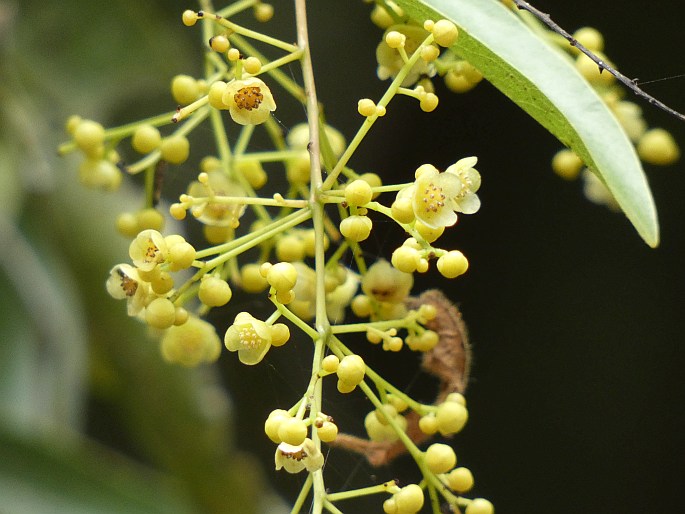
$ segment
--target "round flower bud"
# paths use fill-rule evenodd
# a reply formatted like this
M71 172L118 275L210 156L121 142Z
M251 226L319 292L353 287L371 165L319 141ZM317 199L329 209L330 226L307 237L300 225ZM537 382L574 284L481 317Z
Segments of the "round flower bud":
M301 238L293 234L289 234L279 238L276 244L275 251L276 256L279 260L288 262L301 261L305 258L305 243Z
M427 466L433 473L438 474L445 473L453 469L456 464L457 459L454 450L448 445L440 443L434 443L428 447L425 453L425 462Z
M377 418L379 422L383 425L389 425L389 418L396 418L398 414L397 409L393 405L389 404L384 404L381 409L377 409L373 411Z
M162 356L167 362L176 363L189 367L196 366L204 362L213 362L218 359L221 349L221 342L213 326L209 323L194 316L187 316L186 310L186 321L180 325L177 323L165 332L160 344ZM179 316L177 307L177 321Z
M385 500L383 504L383 512L386 514L399 514L399 511L395 501L394 496ZM381 8L377 6L376 9L381 9Z
M174 281L172 277L167 271L161 271L150 281L152 289L156 294L162 295L166 294L173 289ZM155 268L156 270L159 268Z
M270 413L264 425L264 430L266 434L274 443L279 443L283 441L278 437L278 432L282 422L287 419L291 418L290 414L286 411L282 409L276 409Z
M286 291L277 291L276 296L276 300L280 303L284 305L289 304L294 301L296 296L294 290L290 290Z
M253 7L253 13L256 20L262 23L267 22L272 19L274 13L274 9L273 5L264 2L260 2Z
M161 212L154 208L148 208L140 210L136 213L136 217L139 230L144 230L149 229L157 231L161 230L164 226L164 217Z
M142 154L146 154L156 149L161 144L161 134L157 128L149 124L145 124L137 128L132 137L131 144L134 150Z
M420 100L420 108L425 112L430 112L434 111L437 107L439 102L439 98L433 93L426 93L425 96L423 94Z
M597 29L590 27L583 27L573 32L573 38L589 50L595 53L603 51L604 47L604 40L602 34Z
M74 130L73 137L76 144L86 155L96 157L104 142L105 136L105 129L101 124L91 120L82 120L76 127Z
M308 431L307 425L303 420L296 418L287 418L282 421L278 429L278 436L281 441L294 446L302 444L307 435Z
M157 298L148 304L145 310L145 322L152 327L160 329L165 329L170 327L173 325L175 318L175 306L169 299L163 298Z
M182 15L182 21L184 25L189 26L194 26L198 19L198 17L197 13L191 10L185 10Z
M131 238L137 235L140 230L137 219L135 214L129 212L125 212L118 215L116 221L116 228L118 232L122 235L126 237Z
M337 425L329 421L324 421L320 427L317 427L317 432L319 437L321 441L328 443L333 441L337 438L338 430Z
M366 181L372 188L379 187L383 185L380 176L374 173L367 172L361 175L359 179ZM375 199L381 193L377 192L372 194L372 198Z
M264 291L268 286L268 281L260 274L260 265L253 263L244 265L241 269L241 286L243 290L249 293L258 293Z
M444 402L438 406L436 417L439 432L443 435L455 434L462 430L468 418L468 412L464 406L456 402Z
M424 493L420 486L416 484L409 484L401 489L401 490L393 496L398 509L398 514L413 514L419 512L423 506L424 502Z
M196 252L195 248L190 243L183 241L170 246L169 247L169 251L167 259L169 262L171 271L176 271L189 268L195 260Z
M436 22L433 27L432 32L436 43L444 47L448 47L455 43L458 36L458 30L455 24L450 21L445 19L441 19Z
M455 93L464 93L469 91L474 88L477 84L477 82L472 82L466 77L460 73L454 70L450 70L445 74L444 79L445 84L447 88L451 91Z
M65 128L68 134L73 135L78 125L81 123L82 119L79 115L72 115L68 117L68 118L65 124Z
M232 296L232 292L228 283L220 278L212 275L205 275L201 281L198 292L198 297L203 304L212 307L217 307L222 306L229 302Z
M322 368L325 372L330 373L334 373L337 371L340 361L338 357L334 355L327 355L322 361Z
M459 493L465 493L472 489L474 482L474 478L472 473L468 468L460 467L452 470L447 476L448 485L453 490Z
M494 508L493 504L489 501L485 499L481 498L474 498L465 509L465 514L494 514Z
M340 380L347 383L356 385L362 382L365 375L366 367L364 361L359 355L354 354L346 356L341 360L336 372Z
M381 442L393 442L398 440L398 436L394 429L388 424L384 425L379 422L374 410L372 411L365 416L364 424L367 434L372 441ZM406 419L402 416L397 416L394 420L399 424L402 429L406 429Z
M366 204L372 200L373 193L372 192L371 187L368 182L360 179L356 179L346 185L344 193L347 203L351 205L362 206Z
M188 139L184 136L178 135L173 135L162 140L159 147L162 159L172 164L180 164L184 162L189 158L190 146Z
M440 257L437 262L437 268L442 275L447 278L454 278L466 272L468 268L468 260L460 251L452 250Z
M431 243L435 241L444 233L445 227L443 226L434 227L430 227L422 222L417 220L414 227L417 231L424 239L426 242Z
M271 344L276 347L282 346L289 340L290 336L290 331L287 325L280 323L276 323L271 327L272 339Z
M447 397L445 398L445 402L454 402L459 404L465 407L466 405L466 400L464 396L460 393L456 392L451 392L453 393L449 393Z
M358 101L358 110L359 114L363 116L368 117L372 116L376 114L376 105L374 101L368 98L363 98Z
M391 213L393 218L400 223L406 224L412 222L415 218L412 202L411 198L406 197L404 198L399 198L394 201L391 206Z
M429 62L435 61L439 56L440 52L439 48L433 45L428 45L421 50L421 57L424 61Z
M229 61L234 62L240 60L241 56L240 51L236 48L232 48L227 52L227 56L229 60Z
M419 428L424 434L431 435L437 433L438 429L438 425L436 417L432 414L427 414L429 415L424 416L419 419Z
M180 326L186 324L190 318L190 314L185 308L177 306L175 310L175 315L174 326Z
M352 312L357 316L361 318L366 318L370 316L373 311L373 308L370 300L368 296L364 295L357 295L352 301L351 306Z
M243 64L243 69L248 73L253 75L258 73L261 69L262 65L259 59L253 56L251 56L244 59Z
M185 105L190 104L198 98L199 94L199 87L196 79L188 75L181 74L176 76L172 79L171 90L173 98L178 104Z
M271 266L267 271L266 278L269 284L277 291L281 291L286 292L292 290L297 281L297 271L293 265L287 262L280 262Z
M372 227L372 220L366 216L351 215L340 222L340 232L346 238L356 242L361 242L369 237Z
M212 37L209 41L209 45L212 50L221 53L227 52L230 47L230 43L228 39L225 35L218 35Z
M406 41L406 36L397 31L388 31L385 37L385 41L387 45L391 48L395 49L404 46Z
M555 154L552 160L552 170L559 176L567 180L573 180L578 177L583 166L583 161L572 150L564 149Z
M211 84L208 91L208 103L213 107L217 109L224 110L228 109L229 105L225 104L223 100L223 95L227 85L226 82L220 81L216 81Z
M339 379L338 378L337 385L337 390L342 394L346 394L351 392L355 389L357 384L354 384L343 381Z
M420 256L419 252L413 248L405 246L401 246L392 252L391 262L393 266L400 271L407 273L412 273L416 271Z
M671 165L679 159L679 149L675 141L669 132L660 128L656 128L648 131L641 137L637 145L638 156L644 161L650 164L659 165Z
M253 189L260 189L266 184L268 177L260 162L256 160L247 160L243 161L240 161L234 165L235 170L242 174Z

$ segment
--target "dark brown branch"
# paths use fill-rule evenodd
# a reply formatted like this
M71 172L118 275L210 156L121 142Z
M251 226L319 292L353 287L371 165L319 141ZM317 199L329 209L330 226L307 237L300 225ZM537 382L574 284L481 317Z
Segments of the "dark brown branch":
M652 105L661 109L684 122L685 116L647 93L637 86L637 80L630 79L606 63L580 43L570 34L553 21L548 14L542 12L525 1L521 0L513 0L518 9L528 11L549 27L552 30L566 39L569 43L587 56L599 66L600 73L605 70L613 75L619 81L627 87L636 95L644 99Z

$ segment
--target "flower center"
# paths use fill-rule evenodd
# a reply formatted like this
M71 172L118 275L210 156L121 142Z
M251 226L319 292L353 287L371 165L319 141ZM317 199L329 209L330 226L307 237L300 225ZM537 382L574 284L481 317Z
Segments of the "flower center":
M446 197L444 193L442 188L430 183L424 191L423 200L426 208L426 212L432 212L437 213L445 204Z
M152 239L148 239L147 244L145 251L145 262L154 262L157 260L157 256L159 252L159 248L155 245Z
M255 330L252 326L248 326L240 329L240 342L245 346L251 349L254 349L258 347L261 341L261 339Z
M260 105L264 97L259 86L247 86L242 88L236 93L234 95L234 99L235 103L239 109L244 109L249 111L253 109L257 109Z
M286 458L298 461L301 461L307 457L307 455L306 451L302 448L298 450L293 452L288 452L281 450L282 455Z
M121 269L117 270L121 280L121 287L127 297L131 297L135 295L138 287L138 282L127 275L126 275Z

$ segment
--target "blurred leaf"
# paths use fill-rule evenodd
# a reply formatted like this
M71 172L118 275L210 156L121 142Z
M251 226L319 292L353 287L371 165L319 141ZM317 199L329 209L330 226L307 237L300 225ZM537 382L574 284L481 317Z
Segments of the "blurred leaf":
M444 18L452 20L460 29L460 36L452 49L483 72L483 76L582 158L586 165L602 179L640 235L650 246L657 247L659 240L659 230L656 211L651 193L635 150L616 119L596 93L561 53L547 44L498 0L396 0L410 16L420 21Z
M18 437L0 427L0 508L3 514L96 514L184 514L193 512L179 485L171 480L124 459L99 446L69 439L70 443L66 445L64 438L56 439L29 440Z

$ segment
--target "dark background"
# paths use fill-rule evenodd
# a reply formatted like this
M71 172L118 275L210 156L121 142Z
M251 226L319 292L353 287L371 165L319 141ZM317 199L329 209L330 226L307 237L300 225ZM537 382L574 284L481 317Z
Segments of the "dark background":
M472 263L468 274L450 283L432 272L421 278L421 287L441 287L460 307L470 330L475 362L467 396L471 420L455 441L459 464L471 468L477 480L473 495L491 499L500 513L680 512L680 491L685 475L683 348L683 229L685 181L681 165L646 169L660 215L662 245L654 251L644 244L624 216L585 201L579 183L565 183L551 172L549 162L562 145L495 89L484 83L467 95L453 95L437 85L441 103L436 113L424 114L409 99L397 98L350 164L358 171L373 171L389 179L410 180L416 166L427 161L443 168L464 156L477 155L483 180L480 213L461 217L458 226L439 241L444 247L461 249ZM31 1L21 3L20 29L49 66L33 71L51 92L44 101L52 107L45 114L54 132L49 145L61 138L61 120L73 112L95 116L109 126L170 109L167 83L176 72L199 73L197 31L181 28L177 18L192 2L158 0L140 5L125 1L89 3L71 11L72 24L67 29L54 22L58 8ZM647 81L685 74L683 22L685 15L681 2L599 2L584 0L561 4L542 0L534 3L569 31L590 24L605 34L607 54L627 76ZM368 20L369 6L357 0L310 1L312 46L319 95L331 123L350 137L359 122L355 104L362 95L377 99L386 86L376 80L374 52L380 33ZM308 360L306 344L295 342L270 353L262 366L248 369L227 353L219 362L222 380L232 391L238 447L257 453L273 485L292 496L301 478L271 471L273 446L257 435L269 410L289 404L301 391ZM360 459L333 452L327 472L332 487L360 486L397 477L406 481L416 479L411 463L403 460L388 469L372 470ZM145 461L141 452L117 431L120 426L107 406L93 401L88 414L90 435ZM412 356L370 354L370 362L396 377L397 384L429 399ZM684 77L644 85L646 90L677 110L685 111ZM340 423L351 423L369 408L364 398L331 396L330 411ZM394 227L380 225L365 248L369 255L388 256L403 238ZM169 29L153 37L168 37L173 58L147 53L152 44L144 27L151 18ZM643 104L648 125L668 128L684 146L685 125ZM291 40L289 2L277 2L278 33ZM276 115L286 123L303 118L303 113L279 107ZM349 510L380 509L380 499L374 498ZM63 68L80 70L79 76L59 76ZM122 62L111 62L110 51L116 46ZM222 315L213 318L223 329L230 318ZM233 308L255 307L254 298ZM98 39L84 39L97 28ZM111 84L103 101L97 98Z

